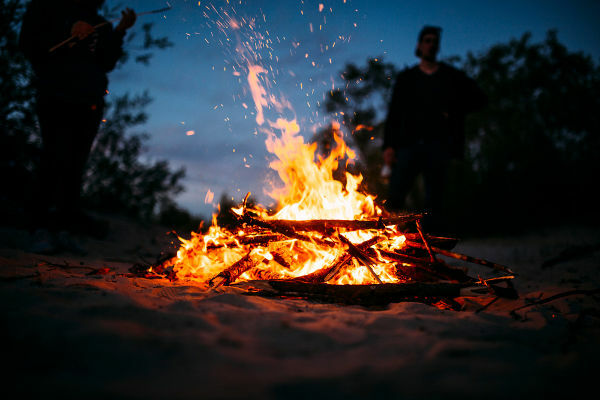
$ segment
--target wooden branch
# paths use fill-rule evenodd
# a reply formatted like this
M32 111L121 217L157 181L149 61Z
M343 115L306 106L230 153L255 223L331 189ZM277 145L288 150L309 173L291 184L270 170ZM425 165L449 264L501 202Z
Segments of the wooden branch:
M595 289L586 290L582 289L577 289L559 293L543 299L535 301L531 303L523 305L514 309L510 311L510 314L515 314L516 316L516 311L529 307L531 307L535 305L539 305L543 304L565 297L575 295L591 295L600 294L600 287Z
M331 265L320 269L310 274L291 279L290 281L310 283L316 283L327 282L337 275L342 268L351 260L352 256L348 252L337 257ZM383 237L374 237L357 245L358 248L364 250L374 245L383 239Z
M226 269L218 274L214 277L208 281L210 287L219 287L223 285L228 285L235 281L240 275L259 264L264 260L262 260L257 262L251 258L249 251L246 255Z
M383 250L378 249L379 253L385 258L389 260L412 264L426 266L431 264L430 260L412 256L405 254Z
M351 256L346 253L336 258L332 264L326 267L320 269L312 273L306 275L291 279L290 281L310 283L321 283L326 282L332 279L341 269L341 268L351 260Z
M378 263L365 254L358 248L346 238L342 234L337 234L341 241L347 245L349 249L349 253L354 257L358 259L369 271L372 275L378 282L380 284L384 284L379 277L371 267L372 264L376 264Z
M343 266L347 264L350 260L352 256L347 253L338 258L331 266L328 273L324 276L323 282L327 282L334 278L339 272ZM378 236L356 245L360 250L365 250L376 244L385 238Z
M332 247L336 243L323 240L324 239L315 238L296 233L293 229L283 226L279 226L272 223L272 221L263 220L257 216L252 216L250 210L242 216L235 214L241 222L243 222L249 225L253 225L268 229L274 232L279 233L289 238L308 242L312 242L317 244Z
M410 267L406 267L399 265L396 266L403 273L409 276L415 276L413 279L421 280L417 277L418 272L411 272L408 268L418 269L432 275L437 277L439 279L451 280L461 282L466 282L473 281L473 278L469 277L463 270L451 267L439 261L432 263L428 259L424 259L411 256L383 250L378 250L381 256L389 260L413 265Z
M376 220L293 220L265 220L273 226L299 231L310 231L322 233L329 232L338 228L343 228L347 230L357 230L380 229L385 226L396 225L407 222L411 222L423 217L423 214L409 214L385 219L381 218Z
M290 240L284 236L280 234L260 234L262 235L242 236L236 237L237 241L241 244L246 244L263 245L279 241ZM222 244L208 244L206 249L213 249L222 248L226 246L231 247L237 244L234 240L229 240Z
M298 282L293 282L286 280L270 280L266 281L247 281L236 285L250 290L249 294L254 294L266 296L298 297L327 302L347 304L357 304L367 306L382 305L402 301L418 301L425 302L437 297L453 298L460 296L460 290L469 285L458 283L415 283L393 284L361 285L342 285L314 284Z
M421 239L423 242L430 256L431 260L431 262L436 262L436 259L432 251L430 246L427 241L421 227L420 220L416 220L416 226Z
M451 250L458 243L459 239L455 238L433 236L428 234L424 234L427 241L431 246L441 248L447 250ZM406 238L407 240L414 241L422 240L419 233L402 233Z
M458 253L453 252L446 250L434 247L432 247L431 250L436 253L449 257L481 265L488 267L511 274L512 275L518 275L509 268L505 266L482 259L477 258ZM408 246L421 249L425 249L425 245L415 242L409 241L405 242Z

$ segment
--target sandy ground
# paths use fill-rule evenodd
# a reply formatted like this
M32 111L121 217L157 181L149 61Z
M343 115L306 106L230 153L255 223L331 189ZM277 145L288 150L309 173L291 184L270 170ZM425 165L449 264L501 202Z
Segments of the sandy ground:
M172 241L164 229L137 226L125 221L114 220L111 236L104 241L82 240L90 252L85 257L67 254L50 257L27 253L28 232L4 228L0 232L0 292L2 360L9 372L2 373L3 390L23 398L178 398L342 399L375 398L539 398L578 397L586 387L595 387L600 351L600 295L573 295L510 313L515 308L568 290L600 288L600 229L565 227L512 237L472 239L460 243L455 250L508 265L520 274L515 283L520 299L497 301L483 312L474 312L489 299L460 299L465 305L465 311L442 310L419 303L397 303L375 309L294 300L247 296L233 287L211 292L190 283L127 277L126 272L133 262L152 259ZM470 275L487 274L486 270L470 266ZM100 268L110 268L107 274L89 274Z

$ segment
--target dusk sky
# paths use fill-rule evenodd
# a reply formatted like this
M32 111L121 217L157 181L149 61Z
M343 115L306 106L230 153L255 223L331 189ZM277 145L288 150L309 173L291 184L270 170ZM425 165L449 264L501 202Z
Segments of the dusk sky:
M265 135L257 129L255 110L246 79L246 71L236 67L236 36L243 37L249 29L220 31L219 24L226 12L237 20L255 21L255 31L263 35L269 46L260 50L261 62L274 94L290 101L305 138L310 138L314 132L332 121L321 105L327 91L340 83L340 73L349 61L362 66L369 57L380 57L400 68L417 62L414 51L418 32L423 25L437 25L443 28L440 56L464 55L469 51L480 53L497 43L519 37L528 30L532 33L534 43L543 40L547 31L556 27L559 39L569 50L590 53L596 61L600 60L600 30L597 19L600 14L600 1L438 1L427 2L346 0L324 1L281 0L203 1L171 0L172 10L164 14L141 17L135 29L145 22L155 22L154 35L169 37L175 46L163 51L156 51L149 67L131 62L110 74L110 97L127 92L136 93L148 90L154 101L147 109L149 121L138 130L150 133L146 157L152 160L167 159L173 167L185 166L187 173L184 183L186 191L177 198L178 204L196 214L210 215L222 193L227 193L239 202L249 190L264 205L270 204L263 192L275 177L268 167L270 157L265 148ZM157 0L108 0L109 4L121 3L140 12L164 7L166 2ZM204 204L208 190L215 194L212 203Z

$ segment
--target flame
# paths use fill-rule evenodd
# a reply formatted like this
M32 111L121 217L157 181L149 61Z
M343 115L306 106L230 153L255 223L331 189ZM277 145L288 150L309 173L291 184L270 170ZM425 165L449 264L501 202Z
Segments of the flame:
M269 93L266 83L271 70L252 61L261 59L251 52L250 40L245 40L235 48L241 59L237 66L246 70L248 88L254 103L259 130L266 135L265 146L274 157L269 165L277 174L283 184L269 190L267 194L279 204L275 213L271 214L261 207L250 210L266 221L289 220L299 221L324 219L333 220L362 220L378 218L383 212L376 204L374 197L359 191L362 176L345 172L345 184L334 178L334 173L343 162L350 163L356 158L356 154L344 140L344 135L338 122L331 123L334 145L328 155L317 155L317 143L306 143L301 133L301 128L295 118L283 118L284 111L294 112L288 102ZM249 227L233 232L219 226L213 214L213 223L205 234L192 233L190 239L180 238L181 246L175 258L170 261L179 278L205 282L246 256L253 267L238 276L237 281L253 279L282 279L300 277L330 266L337 260L347 254L348 249L338 241L336 246L323 245L323 240L332 238L318 232L302 232L315 241L279 238L257 247L250 242L261 234ZM327 283L334 284L368 284L379 283L374 274L383 282L399 282L395 269L395 264L378 257L377 248L398 249L403 246L405 238L393 225L384 230L389 239L385 243L372 246L370 252L371 262L353 260ZM340 229L337 233L355 245L380 235L381 231L347 231ZM230 20L221 26L229 26L238 36L244 26L243 19ZM237 215L242 217L246 210L245 201L243 206L231 210ZM278 112L277 118L269 119L268 112ZM260 48L256 43L258 39L254 37L254 48ZM249 25L250 30L254 31L254 25Z

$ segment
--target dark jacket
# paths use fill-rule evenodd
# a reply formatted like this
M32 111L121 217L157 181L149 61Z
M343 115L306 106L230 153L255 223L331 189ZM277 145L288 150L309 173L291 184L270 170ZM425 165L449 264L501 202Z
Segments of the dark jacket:
M41 97L76 103L95 104L103 100L108 84L107 73L113 69L122 54L123 33L115 32L109 22L81 41L73 39L74 47L67 44L50 53L49 49L71 36L71 29L75 22L83 21L95 26L105 21L93 7L79 5L73 1L63 0L52 1L44 0L33 0L28 5L22 24L20 36L20 48L31 63L35 73L35 85Z
M398 149L420 143L428 144L437 141L446 144L454 157L462 157L464 150L464 123L466 114L481 108L487 103L487 98L474 81L467 77L465 73L441 62L439 68L434 74L428 75L421 71L418 65L404 70L397 76L387 116L384 133L384 149L390 147Z

